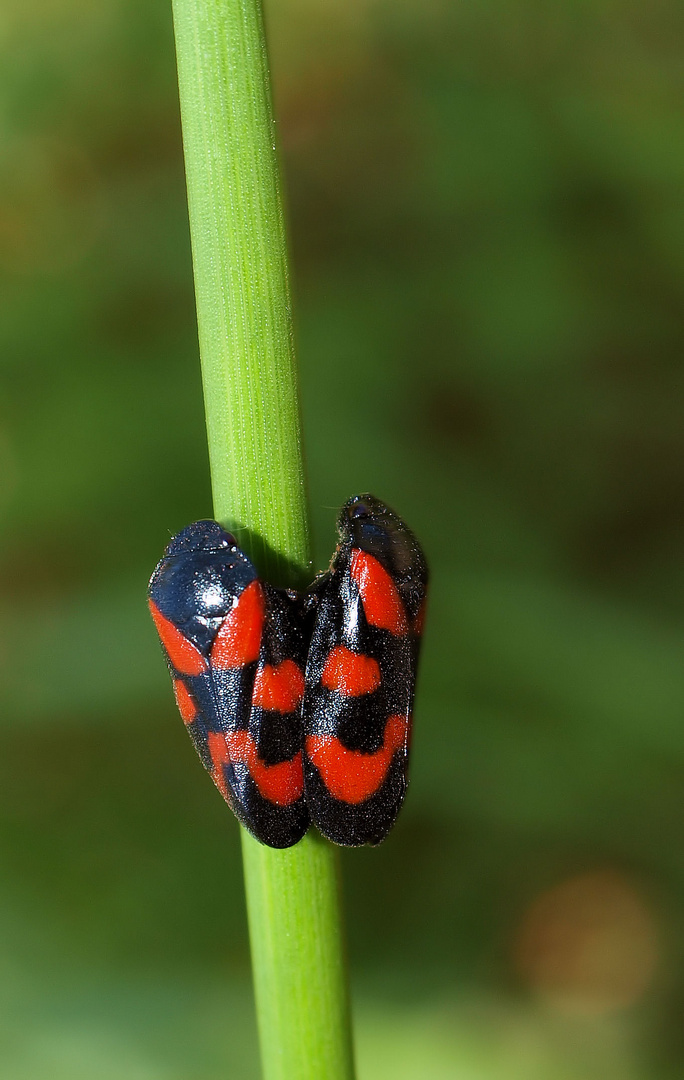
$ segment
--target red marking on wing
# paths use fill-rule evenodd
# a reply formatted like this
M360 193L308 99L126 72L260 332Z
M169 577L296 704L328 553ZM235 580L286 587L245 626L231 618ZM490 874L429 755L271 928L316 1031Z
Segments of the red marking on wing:
M359 696L374 692L381 684L381 675L379 665L373 658L355 653L344 646L337 646L331 652L324 667L321 680L323 686L346 696Z
M403 603L396 587L390 576L376 558L358 549L354 549L351 558L351 576L358 586L366 618L370 625L387 630L398 636L405 635L408 631L408 623Z
M416 636L421 636L423 632L426 612L426 598L422 602L412 625L412 633Z
M173 666L179 673L187 675L198 675L207 670L207 662L195 645L191 642L164 616L156 605L150 599L149 608L161 641Z
M258 581L253 581L241 594L236 605L222 623L211 648L210 659L212 665L220 669L239 668L258 659L260 648L265 606L263 589Z
M173 685L174 693L180 714L185 724L189 724L196 718L198 711L196 705L185 685L180 679L173 679Z
M292 659L286 659L276 666L264 665L256 674L253 693L253 704L267 710L274 710L284 714L291 713L295 711L302 699L305 687L304 675L297 664Z
M383 746L372 755L346 749L337 738L330 736L308 736L306 740L306 750L309 758L319 771L327 789L334 798L349 804L359 804L373 795L380 789L387 775L393 755L399 748L408 747L409 723L403 716L393 715L388 719L385 729Z
M279 806L287 806L293 804L303 793L303 771L301 750L292 759L273 765L266 765L259 758L256 744L249 732L242 730L229 733L208 732L208 744L214 767L214 780L224 796L228 798L221 765L240 763L246 764L250 774L262 796L269 801Z

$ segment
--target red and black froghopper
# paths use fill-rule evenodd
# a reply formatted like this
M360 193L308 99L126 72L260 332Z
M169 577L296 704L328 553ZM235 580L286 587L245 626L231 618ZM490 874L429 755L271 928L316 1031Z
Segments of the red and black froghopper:
M234 538L213 521L197 521L173 538L151 577L148 602L167 658L179 710L204 766L240 821L263 843L279 849L296 843L305 833L311 816L323 834L341 845L378 844L388 833L400 808L406 788L412 710L428 575L421 547L404 522L380 501L369 495L354 497L344 506L337 521L340 539L329 570L318 577L304 597L264 584Z
M313 622L307 660L304 705L304 759L306 800L312 819L323 834L338 844L352 846L380 843L394 823L405 794L418 654L426 600L428 572L422 549L412 532L392 510L371 495L352 497L341 510L338 520L339 542L329 570L313 583L308 602Z
M309 817L303 793L301 702L303 698L306 645L302 604L300 598L261 582L252 563L238 547L234 538L213 521L200 521L189 526L172 539L152 576L149 587L149 604L169 665L179 710L202 762L240 821L260 842L279 849L296 843L308 829Z

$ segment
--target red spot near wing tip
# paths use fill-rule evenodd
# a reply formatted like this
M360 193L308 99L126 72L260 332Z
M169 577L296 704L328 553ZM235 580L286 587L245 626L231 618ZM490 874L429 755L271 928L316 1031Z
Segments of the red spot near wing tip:
M404 606L396 586L391 577L376 558L358 549L354 549L351 558L351 576L358 586L367 622L374 627L388 630L399 637L408 633L408 622Z
M197 707L185 684L179 679L173 679L173 685L174 693L180 714L185 724L189 724L194 720L198 713Z
M292 713L296 710L302 699L305 687L304 675L297 664L292 659L286 659L276 666L266 664L257 671L253 692L253 704L267 710L274 710L284 714Z
M377 793L385 781L394 753L401 748L408 748L409 722L403 716L393 715L388 719L385 729L383 745L373 755L346 749L337 738L330 736L308 736L306 740L306 750L309 760L316 766L327 789L333 797L348 804L357 805Z
M255 741L247 731L241 730L228 733L208 732L208 744L214 768L213 774L215 783L226 799L228 799L226 786L221 767L223 765L240 763L245 764L262 797L279 806L288 806L295 802L303 794L303 768L301 750L292 759L272 765L266 765L260 759Z
M376 660L371 657L355 653L344 646L337 646L331 652L324 667L321 680L323 686L346 696L359 696L371 693L379 687L381 682L380 668Z
M207 662L195 645L187 639L173 623L164 616L154 602L149 600L149 608L161 641L172 665L179 673L187 675L199 675L207 669Z
M225 618L214 640L210 655L211 664L219 669L239 668L256 660L259 655L263 625L265 603L263 589L258 581L254 581L242 591L235 607Z

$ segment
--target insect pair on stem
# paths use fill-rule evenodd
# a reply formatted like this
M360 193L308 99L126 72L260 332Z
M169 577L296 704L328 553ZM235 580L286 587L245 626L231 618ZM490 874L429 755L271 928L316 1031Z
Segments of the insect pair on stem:
M148 602L166 655L180 712L203 765L242 824L262 843L280 849L300 841L312 819L321 833L339 845L355 846L383 841L396 818L406 791L413 699L428 580L425 556L413 533L391 509L371 495L350 498L338 516L339 541L329 569L317 577L305 594L279 589L259 579L256 569L231 536L214 521L198 521L174 536L151 577Z

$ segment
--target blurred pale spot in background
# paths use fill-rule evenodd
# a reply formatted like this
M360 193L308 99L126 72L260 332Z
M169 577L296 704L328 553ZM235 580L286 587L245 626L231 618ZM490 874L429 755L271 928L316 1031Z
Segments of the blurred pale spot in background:
M623 1009L638 1002L652 983L659 964L659 938L656 915L638 889L618 873L605 870L570 878L537 897L529 907L519 931L515 952L516 965L524 980L551 1005L559 1010L597 1015Z

